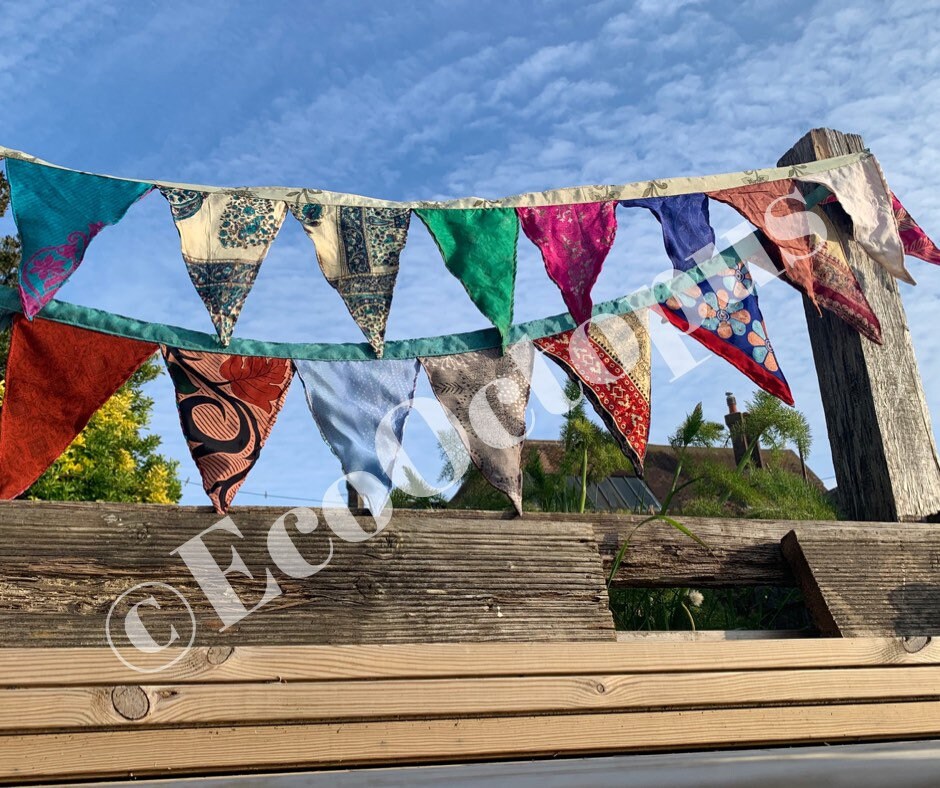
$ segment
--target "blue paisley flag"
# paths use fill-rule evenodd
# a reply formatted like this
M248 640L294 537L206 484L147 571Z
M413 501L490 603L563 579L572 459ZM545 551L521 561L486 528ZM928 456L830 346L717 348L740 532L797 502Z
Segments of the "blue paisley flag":
M367 472L375 478L374 490L365 485L359 490L369 502L373 513L383 510L392 486L390 469L382 466L376 444L376 437L383 419L393 410L390 427L397 446L401 445L404 428L414 396L418 370L417 359L362 362L352 361L327 362L323 361L295 361L294 365L304 387L309 407L323 437L340 462L344 473Z
M287 211L285 202L256 197L248 190L208 193L185 189L160 187L168 202L181 240L182 254L191 280L208 311L223 346L229 345L241 309L254 283L261 265L284 220Z
M411 213L409 209L356 207L298 203L291 205L291 211L315 246L318 262L327 281L336 289L378 357L383 355L385 333L399 267L399 257L406 242Z
M51 167L19 159L6 159L6 170L10 185L13 214L22 243L21 260L19 270L20 293L24 314L30 319L48 303L81 263L89 243L105 226L117 223L132 204L154 187L149 183L118 179Z

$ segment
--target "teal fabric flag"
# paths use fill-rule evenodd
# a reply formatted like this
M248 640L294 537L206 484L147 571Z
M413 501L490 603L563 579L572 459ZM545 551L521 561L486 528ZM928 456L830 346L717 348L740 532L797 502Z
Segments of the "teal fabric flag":
M519 224L515 210L511 208L493 208L489 209L419 209L414 211L423 221L434 238L449 271L460 280L472 301L500 332L504 345L513 314L513 299L517 259L516 254Z
M105 226L117 223L133 203L153 188L149 183L122 180L56 168L17 159L6 159L6 169L11 191L11 203L22 246L19 274L21 298L24 314L30 319L47 304L81 263L88 244Z
M390 423L392 439L396 442L389 453L392 460L401 444L405 424L414 396L419 366L416 359L380 360L368 362L344 361L335 362L295 361L295 368L304 387L309 407L323 437L339 460L345 473L368 472L376 480L360 491L374 513L382 510L392 489L391 468L383 467L376 444L379 427L386 415L394 410ZM405 407L395 408L405 402Z

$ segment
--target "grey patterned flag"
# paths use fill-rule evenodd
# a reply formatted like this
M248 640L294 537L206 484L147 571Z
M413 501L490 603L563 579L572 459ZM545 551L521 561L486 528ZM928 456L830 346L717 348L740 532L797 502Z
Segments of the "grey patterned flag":
M399 258L407 238L411 211L407 209L319 205L321 204L291 204L291 211L315 246L320 267L329 283L339 292L352 316L363 332L378 357L382 357L386 327L399 266Z
M464 444L472 460L486 480L496 488L507 494L518 513L522 514L522 452L526 426L525 416L529 398L534 352L531 342L510 347L504 355L497 349L470 352L457 355L421 358L435 396L448 412L448 417Z

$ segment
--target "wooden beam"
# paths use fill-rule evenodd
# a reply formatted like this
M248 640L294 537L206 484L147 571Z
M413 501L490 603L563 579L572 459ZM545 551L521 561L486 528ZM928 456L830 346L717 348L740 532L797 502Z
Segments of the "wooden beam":
M0 779L14 782L136 776L159 774L302 768L548 756L802 743L922 738L940 736L940 702L923 702L796 706L589 714L281 725L115 730L77 734L73 732L0 737Z
M815 307L803 298L843 513L851 520L914 521L935 517L940 510L940 466L930 418L897 281L867 255L851 237L850 222L840 206L826 206L825 210L838 231L848 259L881 325L884 343L881 347L865 339L835 315L826 311L820 317ZM865 150L861 136L816 128L799 140L779 161L780 167Z
M822 634L840 637L875 636L894 636L917 637L940 635L940 586L937 582L937 569L940 564L940 535L935 526L907 526L891 530L843 528L838 539L816 533L812 528L800 527L789 532L782 541L783 550L794 571L815 624Z

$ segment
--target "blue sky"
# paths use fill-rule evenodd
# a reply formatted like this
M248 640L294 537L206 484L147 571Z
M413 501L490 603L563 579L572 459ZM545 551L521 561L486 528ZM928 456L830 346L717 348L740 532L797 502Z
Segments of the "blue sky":
M287 5L225 2L2 2L4 44L0 54L0 143L70 167L124 176L228 185L292 185L407 199L502 195L587 183L614 183L770 166L807 129L823 125L860 133L881 161L893 189L928 232L940 237L940 31L936 30L937 3L810 3L582 2L325 2ZM81 269L59 294L64 300L211 332L208 316L187 278L167 205L152 194L96 239ZM359 331L317 268L312 247L295 221L286 221L236 327L238 336L285 341L361 341ZM447 272L421 223L412 223L387 336L401 338L480 328L487 324ZM296 380L284 411L245 489L317 502L340 469L317 433ZM817 438L809 464L832 485L832 463L800 296L781 282L763 288L761 302L778 358ZM716 420L725 412L724 391L748 398L754 386L723 360L709 358L676 380L654 350L652 441L661 443L696 401ZM617 242L594 291L597 301L645 287L667 264L657 224L646 212L620 210ZM940 337L933 327L940 300L940 270L912 259L917 287L901 286L929 405L940 420ZM206 503L179 428L170 383L165 375L150 387L156 402L152 426L163 438L163 452L180 460L186 503ZM564 310L532 244L521 240L515 318L526 321ZM410 455L437 460L418 424L405 436ZM535 406L534 437L555 437L559 421ZM714 210L719 232L740 223L729 210ZM694 343L687 346L697 360L708 355ZM258 497L241 494L235 503L259 503Z

